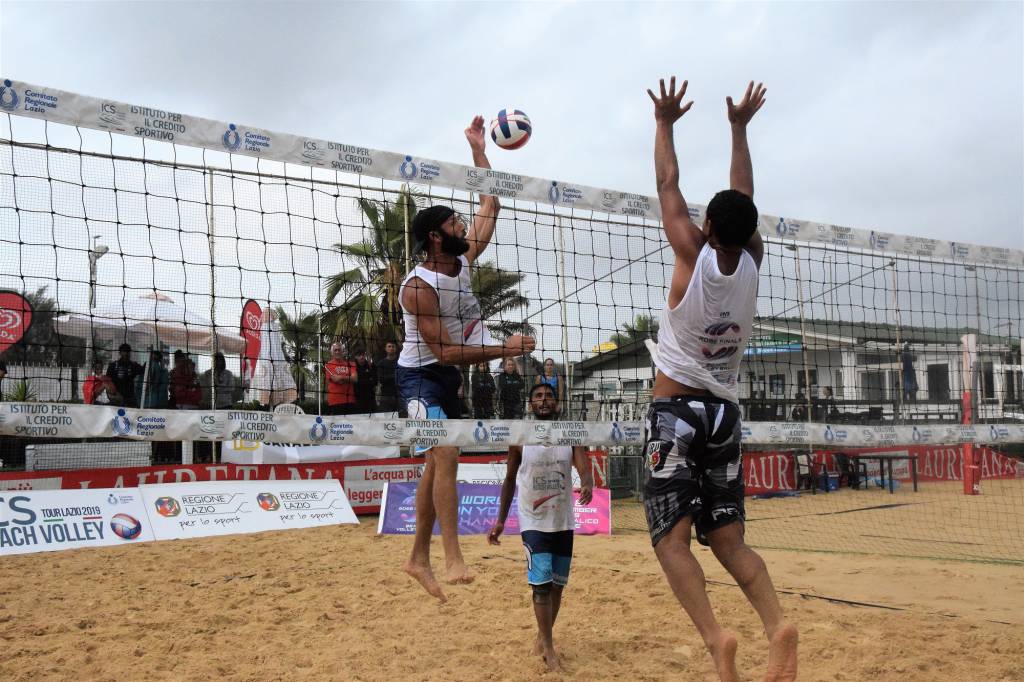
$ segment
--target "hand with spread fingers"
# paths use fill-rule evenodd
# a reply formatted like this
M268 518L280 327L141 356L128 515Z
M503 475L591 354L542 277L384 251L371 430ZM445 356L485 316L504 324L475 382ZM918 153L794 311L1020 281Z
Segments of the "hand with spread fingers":
M649 88L647 92L655 106L655 117L657 121L671 125L685 114L693 104L692 100L682 105L682 101L688 86L688 81L683 81L677 94L676 89L676 79L673 75L670 80L670 85L667 93L664 79L660 79L660 97L657 97Z
M766 90L761 82L755 86L754 81L750 81L743 98L738 105L734 105L731 97L726 97L728 120L733 125L745 126L760 109L765 101Z

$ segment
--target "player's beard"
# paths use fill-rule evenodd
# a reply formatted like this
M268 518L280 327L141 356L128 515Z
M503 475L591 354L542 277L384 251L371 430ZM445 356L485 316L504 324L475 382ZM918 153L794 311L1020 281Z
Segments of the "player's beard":
M463 255L469 250L470 246L469 242L464 238L454 236L446 233L442 233L441 249L443 253L457 257Z

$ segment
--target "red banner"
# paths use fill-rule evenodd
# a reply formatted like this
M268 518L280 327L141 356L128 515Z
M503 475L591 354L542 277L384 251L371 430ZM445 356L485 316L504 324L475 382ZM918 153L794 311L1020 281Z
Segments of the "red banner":
M250 299L243 306L240 323L240 334L246 343L241 360L242 365L241 370L243 377L251 378L254 373L261 345L262 312L258 303Z
M23 338L31 326L33 315L33 310L31 305L25 297L18 293L10 291L0 291L0 354L5 351Z

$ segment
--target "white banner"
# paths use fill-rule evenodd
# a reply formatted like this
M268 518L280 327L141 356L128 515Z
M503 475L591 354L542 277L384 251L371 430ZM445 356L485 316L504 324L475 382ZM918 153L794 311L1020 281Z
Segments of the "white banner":
M317 415L291 415L254 411L198 411L150 410L56 403L0 403L0 435L75 439L113 437L146 440L238 440L233 449L246 450L245 443L281 443L303 445L362 446L433 445L484 446L500 451L511 444L526 445L610 447L644 444L643 423L638 421L620 422L473 420L352 419ZM909 444L1024 442L1024 424L894 426L784 422L751 422L743 424L743 442L752 445L780 445L863 446Z
M304 481L200 482L181 484L146 485L140 488L157 539L162 540L257 532L282 529L359 523L337 479L321 479Z
M154 540L154 533L138 489L113 488L85 490L21 490L0 492L0 556L6 555L136 543Z
M460 165L420 157L265 130L232 122L217 121L165 110L133 105L5 79L0 87L0 110L8 113L135 137L404 182L409 181L541 203L561 208L575 208L652 221L660 221L660 204L655 197ZM991 266L1024 267L1024 251L931 239L798 220L778 216L762 215L759 229L764 236L873 251L911 255L931 259L978 263ZM691 214L700 222L704 207L691 203Z

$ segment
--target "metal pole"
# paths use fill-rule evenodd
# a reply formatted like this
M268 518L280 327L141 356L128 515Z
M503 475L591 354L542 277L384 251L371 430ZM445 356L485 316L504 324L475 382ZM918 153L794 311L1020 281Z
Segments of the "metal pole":
M212 337L211 378L211 409L216 409L217 401L217 394L218 374L215 362L215 356L219 350L219 346L216 325L216 307L215 303L216 293L214 229L214 199L213 172L208 170L208 189L209 193L208 214L208 243L210 267L210 320Z
M798 246L794 244L791 249L794 253L798 286L798 295L801 335L801 344L803 368L805 382L807 406L808 411L807 416L808 423L813 422L812 407L810 372L807 351L807 347L806 322L801 265L800 263Z
M403 207L404 231L405 259L405 270L407 274L412 269L411 260L410 227L409 212L409 204L412 199L408 183L401 186L400 197L402 197Z
M896 324L896 343L899 373L899 384L897 388L897 398L896 400L897 412L896 416L902 418L904 413L904 391L905 381L903 365L903 351L901 339L901 318L898 300L898 291L897 262L893 259L890 263L892 266L892 275L893 295Z
M562 349L563 363L566 373L564 394L570 413L572 404L572 381L568 357L568 342L567 309L565 286L565 250L564 231L561 217L556 216L556 226L559 238L559 267L558 288L561 301L560 311L562 335ZM571 419L571 413L566 415Z

